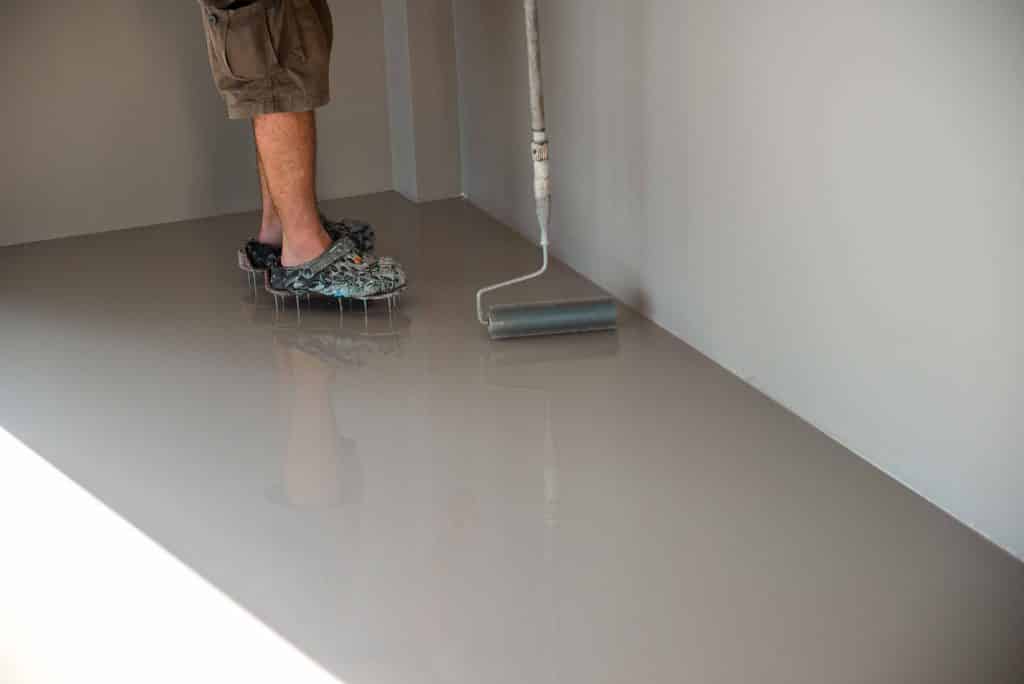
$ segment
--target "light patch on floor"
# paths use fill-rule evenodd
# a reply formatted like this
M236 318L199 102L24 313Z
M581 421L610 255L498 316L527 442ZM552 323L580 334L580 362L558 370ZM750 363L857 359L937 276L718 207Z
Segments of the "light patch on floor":
M179 684L183 682L294 682L298 684L337 684L337 680L179 561L74 483L4 430L0 430L0 539L4 540L0 587L0 679L6 684L58 684L81 682Z

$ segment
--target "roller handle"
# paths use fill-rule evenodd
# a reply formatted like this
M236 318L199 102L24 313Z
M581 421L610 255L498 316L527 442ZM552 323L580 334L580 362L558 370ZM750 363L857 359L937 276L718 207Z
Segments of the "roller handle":
M551 191L550 174L550 151L547 131L542 72L539 23L539 14L536 0L524 0L526 23L532 133L531 155L534 163L534 184L538 218L541 230L541 245L545 247L549 245L548 232L550 220Z
M484 297L493 291L535 279L545 274L549 266L549 230L551 207L550 155L544 103L541 61L539 23L537 0L524 0L529 68L529 77L532 135L531 154L534 164L534 185L537 215L540 228L540 245L542 253L542 262L538 271L481 289L476 295L477 315L480 323L486 326L490 323L484 309Z

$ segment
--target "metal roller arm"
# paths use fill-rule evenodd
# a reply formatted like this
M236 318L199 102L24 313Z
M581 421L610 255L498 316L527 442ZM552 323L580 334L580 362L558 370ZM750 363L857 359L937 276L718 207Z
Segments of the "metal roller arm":
M537 0L524 0L529 68L532 133L531 150L534 166L534 186L540 232L540 245L542 252L542 264L539 270L527 275L481 289L477 294L477 311L479 321L484 325L489 325L484 310L483 297L490 292L538 278L547 272L549 264L549 229L551 208L550 156L544 104Z

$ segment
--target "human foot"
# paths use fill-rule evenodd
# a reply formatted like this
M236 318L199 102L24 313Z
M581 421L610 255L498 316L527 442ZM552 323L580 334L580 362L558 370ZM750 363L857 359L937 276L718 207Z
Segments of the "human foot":
M264 231L261 230L260 236L247 242L239 252L239 266L244 272L262 272L280 264L282 253L281 242L265 241ZM321 221L327 234L333 243L344 237L351 239L358 251L364 254L372 254L375 248L375 229L368 223L360 220L344 218L338 221L330 220L321 214Z
M280 248L283 243L283 224L280 219L275 216L270 216L264 214L260 230L255 238L257 242L268 246Z
M322 226L317 225L314 230L301 232L297 235L286 235L283 243L279 266L291 268L310 262L325 253L332 246L332 240Z
M369 299L386 296L400 292L406 286L407 280L403 268L391 258L381 258L361 253L350 238L343 237L335 242L326 252L307 262L294 267L278 266L271 268L269 276L270 287L276 291L302 295L317 294L333 298L350 299Z

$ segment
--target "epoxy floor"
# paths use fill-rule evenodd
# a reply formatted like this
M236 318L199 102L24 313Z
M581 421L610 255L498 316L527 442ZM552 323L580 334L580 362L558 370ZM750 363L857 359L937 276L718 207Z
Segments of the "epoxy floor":
M276 314L268 294L253 295L234 265L234 249L254 229L255 215L241 215L0 249L0 425L346 684L699 683L1019 683L1024 681L1024 567L655 326L625 312L619 333L490 343L473 317L474 287L534 267L535 254L525 241L460 200L415 207L392 193L324 204L330 215L366 218L378 226L381 251L405 262L413 285L391 320L383 307L340 315L330 304ZM588 296L598 290L563 267L542 285L523 288L512 299Z

